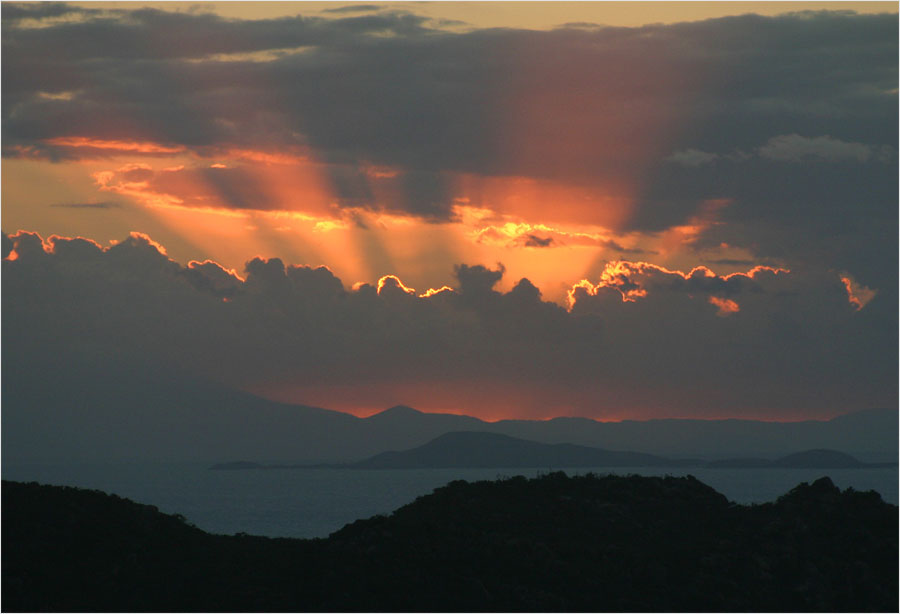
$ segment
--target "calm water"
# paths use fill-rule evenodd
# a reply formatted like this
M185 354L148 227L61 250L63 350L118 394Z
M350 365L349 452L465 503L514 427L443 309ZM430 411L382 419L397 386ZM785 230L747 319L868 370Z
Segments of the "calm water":
M497 469L445 470L343 470L339 469L240 471L210 471L207 464L99 464L57 465L4 463L2 470L3 479L75 486L97 489L158 507L162 512L182 514L192 523L209 532L227 534L242 532L258 535L294 537L323 537L357 519L387 513L455 479L475 480L517 475L534 476L546 470ZM849 470L801 469L691 469L599 468L589 470L583 468L566 470L569 475L586 472L653 475L693 475L737 503L760 503L774 500L801 482L810 482L826 474L841 488L878 491L887 502L898 504L898 470L894 468Z

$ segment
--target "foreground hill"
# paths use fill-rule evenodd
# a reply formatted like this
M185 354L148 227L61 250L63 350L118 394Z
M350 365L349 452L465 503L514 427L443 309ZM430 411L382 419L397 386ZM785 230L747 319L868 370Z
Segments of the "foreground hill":
M197 611L764 611L896 611L898 604L898 556L897 507L885 504L876 493L840 492L827 478L799 486L773 504L740 507L693 478L567 476L557 473L530 480L520 477L493 482L453 482L387 516L357 521L321 541L209 535L151 507L94 491L3 482L3 611L170 610Z

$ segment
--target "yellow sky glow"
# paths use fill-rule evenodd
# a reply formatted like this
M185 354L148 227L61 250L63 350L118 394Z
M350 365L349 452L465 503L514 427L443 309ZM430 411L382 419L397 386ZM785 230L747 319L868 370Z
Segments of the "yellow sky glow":
M228 18L245 19L267 19L299 15L309 16L322 15L333 17L343 14L326 11L337 8L365 4L383 5L385 10L402 10L434 18L462 21L472 27L481 28L499 27L533 29L549 29L563 24L580 22L622 27L632 27L655 23L674 23L752 13L763 15L775 15L789 12L827 10L849 10L861 13L898 13L897 2L855 2L851 1L817 2L767 1L757 2L737 1L733 2L677 1L572 2L568 1L536 2L504 1L468 2L384 2L361 2L240 2L88 2L76 3L89 8L130 9L145 7L183 12L208 11ZM360 13L342 13L348 17Z

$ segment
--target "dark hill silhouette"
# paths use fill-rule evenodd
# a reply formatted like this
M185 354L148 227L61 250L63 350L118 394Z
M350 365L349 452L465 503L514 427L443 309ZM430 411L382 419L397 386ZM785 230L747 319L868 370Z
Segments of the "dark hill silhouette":
M396 405L368 417L367 420L377 421L382 420L413 419L420 418L426 415L425 413L405 405ZM443 415L441 414L433 414L436 415Z
M774 460L755 458L737 458L706 462L698 459L673 459L636 452L607 450L571 444L544 444L492 433L463 431L444 434L421 446L409 450L385 452L355 463L344 464L265 464L243 461L220 463L209 467L214 470L305 469L347 468L358 469L522 468L633 467L695 467L741 469L781 469L804 468L837 469L859 469L875 467L897 467L896 463L862 463L852 456L833 450L810 450L796 453Z
M2 591L4 611L896 611L898 606L898 513L874 492L839 491L828 478L801 485L771 504L738 506L692 477L575 476L554 473L530 480L518 477L492 482L453 482L391 514L353 522L323 541L210 535L188 525L181 518L101 492L3 481Z
M601 422L584 418L557 418L547 421L508 420L497 423L493 430L519 438L547 443L564 442L617 450L631 450L673 457L699 455L711 460L735 457L777 458L798 450L815 449L839 449L865 462L882 462L898 459L898 409L891 408L860 411L823 421L776 422L730 419L723 420L663 419L641 421Z
M747 420L664 420L601 422L584 418L558 418L550 420L504 420L491 423L465 415L425 413L401 406L364 418L326 409L274 402L215 383L137 364L92 355L48 357L49 364L41 368L15 361L3 361L2 405L3 409L2 462L34 461L55 462L146 460L215 462L242 458L261 463L352 463L385 451L411 449L451 431L478 431L495 433L546 444L566 443L618 451L625 450L670 457L699 456L708 459L736 457L776 458L803 449L840 449L865 462L879 462L898 458L898 413L896 409L871 410L829 420L782 423Z
M422 446L410 450L385 452L352 465L356 468L381 469L425 468L472 468L495 467L499 468L538 467L550 468L573 467L660 466L672 463L666 459L653 455L631 452L610 451L570 444L545 444L523 440L499 434L480 432L453 432L442 435Z

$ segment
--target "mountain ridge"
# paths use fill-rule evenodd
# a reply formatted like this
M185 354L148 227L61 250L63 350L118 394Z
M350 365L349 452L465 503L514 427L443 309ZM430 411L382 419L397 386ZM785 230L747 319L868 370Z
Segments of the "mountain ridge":
M302 469L414 469L481 468L553 468L678 467L745 469L786 469L795 468L856 469L891 466L896 467L896 463L868 464L838 450L820 449L799 451L773 460L756 458L738 458L707 462L694 458L670 458L630 451L615 451L566 443L548 444L520 439L501 434L481 431L457 431L443 434L421 446L404 450L384 452L354 463L338 464L266 464L247 461L237 461L214 464L211 470Z
M491 423L472 416L442 413L434 414L399 405L365 418L329 409L275 402L213 382L152 370L143 365L103 364L104 379L98 381L89 375L99 370L96 361L70 361L71 368L36 370L7 360L3 364L2 404L3 408L2 462L102 462L128 460L200 461L209 463L238 458L281 463L353 463L385 451L411 449L450 431L485 431L547 444L562 443L672 457L699 456L708 460L747 457L778 457L802 449L837 448L867 463L898 458L897 411L875 410L850 413L827 421L775 422L685 419L607 422L577 417L561 417L549 420L503 420Z

